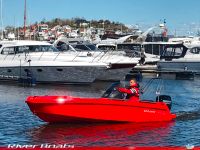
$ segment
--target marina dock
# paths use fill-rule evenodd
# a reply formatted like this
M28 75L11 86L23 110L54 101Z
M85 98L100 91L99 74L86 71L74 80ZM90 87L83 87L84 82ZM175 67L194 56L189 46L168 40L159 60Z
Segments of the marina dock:
M127 74L126 78L129 79L136 77L134 78L139 78L143 76L148 77L160 77L164 79L176 79L189 80L193 80L196 74L197 76L198 74L198 72L191 71L187 70L162 70L158 69L156 65L143 65L139 66L139 65L135 67L130 71L131 72Z

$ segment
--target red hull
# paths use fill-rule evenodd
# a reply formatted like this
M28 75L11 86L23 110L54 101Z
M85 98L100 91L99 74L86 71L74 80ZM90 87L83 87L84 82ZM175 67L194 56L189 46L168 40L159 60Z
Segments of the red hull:
M105 98L81 98L66 96L31 96L27 98L27 103L33 113L43 120L47 122L103 122L107 121L122 122L146 122L165 121L169 121L175 118L177 115L171 114L166 104L162 102L158 102L136 101L113 100Z

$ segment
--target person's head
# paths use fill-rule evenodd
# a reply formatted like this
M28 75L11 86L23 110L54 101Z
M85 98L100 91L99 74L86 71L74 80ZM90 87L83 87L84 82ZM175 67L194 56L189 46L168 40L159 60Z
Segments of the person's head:
M130 85L131 87L135 87L138 86L136 81L137 80L134 79L130 80Z

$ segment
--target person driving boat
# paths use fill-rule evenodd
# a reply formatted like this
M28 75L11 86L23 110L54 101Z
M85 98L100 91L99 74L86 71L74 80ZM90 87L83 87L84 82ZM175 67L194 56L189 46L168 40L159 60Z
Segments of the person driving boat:
M120 92L126 94L126 99L137 101L139 101L139 86L137 82L135 82L137 81L133 79L131 80L130 80L129 84L131 85L127 88L123 88L121 87L115 88Z

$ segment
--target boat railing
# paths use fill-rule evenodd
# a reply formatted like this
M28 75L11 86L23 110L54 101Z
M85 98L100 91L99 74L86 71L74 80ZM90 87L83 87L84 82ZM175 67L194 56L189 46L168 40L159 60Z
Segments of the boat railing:
M116 55L115 52L115 50L111 50L113 51L102 51L95 56L94 57L90 62L92 62L90 63L97 61L95 62L100 62L101 60L101 62L109 60L111 57ZM72 59L68 60L71 61L72 61L72 62L76 60L79 56L81 56L82 53L85 53L85 51L75 51L77 52ZM59 52L53 59L53 61L57 60L60 55L63 54L68 54L66 53L61 52L63 51L59 51ZM44 52L40 55L39 60L41 60L41 59L44 54ZM135 57L134 54L133 57ZM129 57L130 59L130 56Z
M120 54L116 54L116 50L111 50L113 51L107 50L109 51L101 51L101 53L100 53L96 56L94 58L91 62L95 62L93 61L100 62L105 62L111 59L111 57L112 59L114 55L115 58L117 57L121 57L121 55ZM116 60L122 61L121 60L125 59L124 58L123 56L120 60L119 58L117 59ZM128 58L132 59L133 58L129 56L129 57L127 55L127 59Z
M59 52L53 60L54 62L56 60L59 55L60 55L61 51L59 51Z
M73 61L78 57L81 52L79 52L79 54L78 52L72 60Z
M62 54L67 54L61 51L59 51L59 52L53 60L53 61L57 60L58 57ZM68 61L74 61L81 53L82 52L77 52L77 54L70 60Z
M96 53L96 55L95 56L95 51L93 56L87 56L86 54L86 57L91 58L93 59L88 59L88 62L105 62L109 60L110 59L117 58L119 55L119 58L115 60L118 61L116 60L120 61L124 59L123 58L120 54L116 54L116 50L111 50L113 51L97 51L100 53ZM35 55L28 51L26 51L22 53L15 53L11 55L9 53L2 57L3 61L7 60L8 58L8 56L14 56L11 58L9 57L10 60L15 60L17 55L20 60L24 59L26 61L29 56L30 58L28 59L34 59L30 57L34 56L35 61L36 60L40 60L45 56L45 52L44 51L39 55ZM85 53L85 51L77 51L77 53L72 55L72 57L66 57L67 60L68 58L68 61L72 61L72 62L76 60L79 56L82 56L82 53ZM51 56L50 55L48 59L52 59L52 61L56 61L61 54L67 55L65 54L68 54L61 51L60 51L56 54ZM133 53L132 57L128 56L130 57L127 56L127 58L132 58L136 56ZM61 59L65 60L65 58L63 58Z
M1 59L4 61L8 59L8 55L9 56L13 56L14 57L10 58L9 59L13 61L16 57L16 56L21 57L21 54L24 54L24 60L26 60L29 54L28 52L23 52L25 53L17 53L9 54L9 53L5 55L5 57L3 57L4 55L2 54L0 55L4 58Z
M102 61L108 60L110 60L108 59L112 57L112 53L114 50L110 51L103 52L105 53L97 60L98 62L100 61L104 62ZM107 57L107 58L106 59L106 57Z
M14 59L16 55L17 54L15 54L12 59L13 61Z
M6 60L8 56L13 56L9 54L6 54L4 58L3 59L4 62ZM14 60L14 59L16 56L16 54L14 54L13 58L10 60Z
M8 53L4 58L3 60L6 60L7 56L8 58Z
M90 62L94 62L96 58L100 57L100 59L96 61L100 61L99 60L106 55L106 52L102 51L95 57L94 57L92 61ZM101 56L102 52L104 54Z
M135 58L135 55L132 55L132 56L124 56L123 54L122 56L124 56L124 57L121 57L121 55L118 54L118 55L115 54L116 51L115 50L109 51L101 59L98 60L105 61L111 59L114 55L116 57L120 56L120 57L118 58L117 62L123 61L124 58L126 57L126 58L129 58L130 61L132 58ZM121 57L121 58L120 57ZM120 59L119 58L120 58Z
M39 60L40 60L44 53L44 51L43 51L39 58Z

